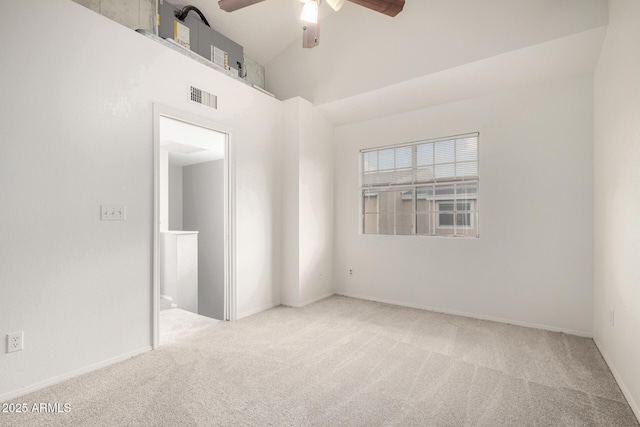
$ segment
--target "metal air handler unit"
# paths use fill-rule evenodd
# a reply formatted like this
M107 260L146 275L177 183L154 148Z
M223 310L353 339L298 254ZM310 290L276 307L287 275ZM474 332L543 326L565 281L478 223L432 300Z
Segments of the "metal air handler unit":
M209 27L194 13L189 13L182 22L175 16L181 9L163 0L158 0L158 35L163 38L173 40L184 47L211 61L220 67L237 72L239 77L244 78L245 73L243 47Z

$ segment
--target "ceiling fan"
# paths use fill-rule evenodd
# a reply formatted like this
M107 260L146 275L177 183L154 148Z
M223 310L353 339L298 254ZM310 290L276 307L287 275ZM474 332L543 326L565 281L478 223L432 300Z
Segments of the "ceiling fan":
M302 12L301 19L303 22L303 48L313 48L319 44L319 40L320 18L318 10L323 0L300 0L304 5ZM383 14L394 17L403 10L405 0L346 0ZM218 0L219 7L227 12L231 12L263 1L265 0ZM337 12L345 4L345 0L324 0Z

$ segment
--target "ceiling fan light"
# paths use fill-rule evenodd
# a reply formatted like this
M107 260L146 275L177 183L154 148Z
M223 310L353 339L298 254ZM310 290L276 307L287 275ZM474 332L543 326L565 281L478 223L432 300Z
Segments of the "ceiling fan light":
M327 3L331 6L333 10L338 11L341 9L345 2L345 0L327 0Z
M316 0L310 0L304 4L300 20L307 22L313 23L317 23L318 17L318 4Z

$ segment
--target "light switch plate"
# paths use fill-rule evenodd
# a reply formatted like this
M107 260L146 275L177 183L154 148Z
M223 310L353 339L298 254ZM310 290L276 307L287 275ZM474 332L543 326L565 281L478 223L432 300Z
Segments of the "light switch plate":
M101 221L124 221L126 218L126 206L122 205L101 205Z

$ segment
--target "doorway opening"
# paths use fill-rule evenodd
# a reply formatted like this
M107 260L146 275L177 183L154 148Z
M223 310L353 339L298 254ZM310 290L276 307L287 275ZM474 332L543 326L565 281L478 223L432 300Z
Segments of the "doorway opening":
M235 320L235 294L232 244L234 233L232 221L232 182L230 130L206 119L160 106L154 106L154 145L155 168L154 246L153 321L153 348L170 343L192 334L218 321Z

